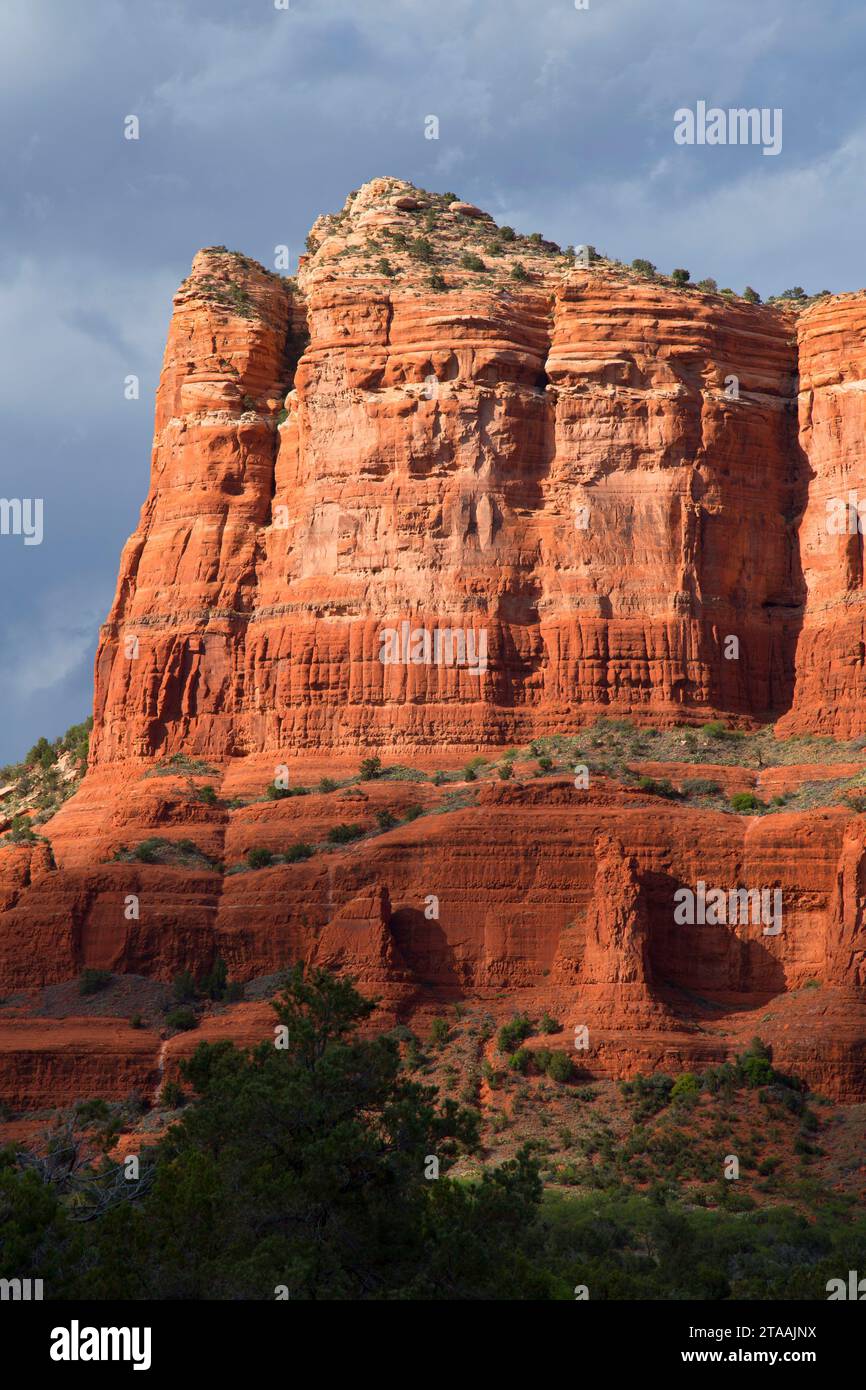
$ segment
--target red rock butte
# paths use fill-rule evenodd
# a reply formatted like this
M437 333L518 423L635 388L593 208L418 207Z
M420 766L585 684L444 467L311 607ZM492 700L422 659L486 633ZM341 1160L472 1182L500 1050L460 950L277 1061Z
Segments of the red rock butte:
M393 179L374 179L314 226L294 280L220 247L200 251L176 297L157 397L150 491L121 559L115 600L99 638L90 765L81 788L30 844L0 846L0 987L25 997L91 967L168 979L225 960L232 978L250 980L302 959L349 971L381 998L383 1014L402 1019L442 998L480 997L497 1013L548 1006L593 1039L587 1063L616 1074L720 1060L759 1029L781 1060L839 1099L865 1099L866 973L864 818L847 806L753 818L663 802L601 777L581 791L569 776L482 783L461 806L446 782L375 781L273 802L261 798L280 767L295 785L350 777L365 756L432 772L547 737L576 735L603 716L663 729L720 719L746 730L773 722L780 737L866 734L863 542L852 500L865 472L866 294L824 295L802 311L683 287L500 230L484 212ZM23 1013L0 1025L0 1074L12 1103L25 1106L154 1083L159 1039L108 1019L42 1021ZM781 888L786 925L776 937L756 925L676 926L672 894L695 882ZM399 824L355 843L250 872L224 873L257 846L280 856L298 842L323 843L338 820L373 829L385 809ZM195 843L197 868L114 858L152 834ZM268 1031L266 1008L240 1003L218 1025L241 1039ZM398 635L395 660L381 659L387 632ZM832 525L840 500L854 526Z

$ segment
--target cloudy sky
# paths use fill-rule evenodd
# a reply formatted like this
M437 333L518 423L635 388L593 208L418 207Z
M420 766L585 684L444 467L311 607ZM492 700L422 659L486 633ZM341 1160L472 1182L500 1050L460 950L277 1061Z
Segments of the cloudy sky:
M119 554L146 494L155 389L173 292L201 245L224 243L272 265L274 245L287 242L296 255L316 214L341 208L347 192L379 173L401 176L434 190L452 189L523 231L538 230L564 244L588 242L623 260L646 256L665 270L681 265L739 290L750 283L765 296L790 287L856 289L866 280L863 243L866 220L866 6L853 0L595 0L580 10L573 0L290 0L282 10L271 0L3 0L0 17L0 322L1 498L44 498L44 542L26 547L21 536L0 534L0 763L19 758L41 733L51 738L90 712L95 636L112 598ZM759 148L675 144L674 111L698 103L782 108L783 150L768 158ZM122 382L129 372L141 377L141 400L125 401ZM139 117L140 140L123 139L124 118ZM439 140L424 139L428 115L439 117Z

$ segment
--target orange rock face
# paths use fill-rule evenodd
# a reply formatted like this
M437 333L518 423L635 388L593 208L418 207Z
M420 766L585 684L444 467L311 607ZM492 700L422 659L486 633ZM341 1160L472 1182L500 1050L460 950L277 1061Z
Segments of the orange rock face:
M805 509L798 528L798 549L805 586L805 605L796 656L796 679L792 708L780 723L783 733L813 732L844 737L866 730L866 632L863 545L863 532L866 527L866 392L866 295L824 298L801 316L798 327L799 371L799 443L810 473Z
M597 1066L617 1074L660 1065L701 1065L728 1055L756 1018L779 1055L841 1099L863 1098L866 953L863 817L841 807L758 819L686 808L595 777L590 791L561 778L481 784L463 809L449 809L447 784L389 782L239 806L286 766L291 783L350 773L371 753L430 770L547 735L574 733L606 714L664 727L723 718L748 727L773 718L787 734L865 732L861 533L827 534L828 501L857 489L862 463L866 297L830 297L801 314L652 283L602 261L583 269L545 243L499 241L492 221L471 205L449 204L394 180L374 180L316 226L295 283L219 247L200 252L176 299L157 402L151 486L137 530L123 551L117 594L98 646L91 766L81 790L42 831L49 845L0 847L0 988L25 992L72 978L85 966L170 979L182 969L204 972L220 956L240 981L272 973L300 958L352 973L382 999L383 1016L405 1017L429 998L481 997L493 1010L554 1008L570 1028L589 1027ZM680 888L781 892L783 929L768 935L763 921L681 924L673 913ZM16 1095L44 1103L52 1085L38 1036L0 1020L0 1042ZM377 830L377 812L419 817L358 843L255 871L230 873L254 847L282 855L300 843L322 844L337 821ZM686 762L644 769L676 780L709 770L727 791L787 792L797 769L692 768ZM123 852L154 833L200 851L194 867L130 861ZM160 1069L147 1035L128 1050L130 1072L149 1083ZM267 1026L267 1011L246 1008L240 1036ZM204 775L164 767L176 754L206 764ZM57 1096L72 1084L55 1062ZM839 775L809 764L809 779Z
M177 300L158 397L151 494L123 557L118 592L97 656L95 764L180 750L223 757L341 745L478 746L575 728L601 709L665 720L774 714L790 705L802 579L793 558L793 523L806 481L792 409L796 370L792 320L776 310L682 293L608 272L573 269L562 257L538 252L525 283L458 270L444 291L433 292L413 262L394 279L375 272L364 254L370 235L410 236L421 213L394 209L384 189L367 186L302 267L299 291L224 252L201 252ZM400 642L397 660L383 661L384 633L455 633L436 655ZM441 236L490 237L472 219L446 208ZM303 323L310 339L295 368L286 327ZM285 421L275 416L288 387Z

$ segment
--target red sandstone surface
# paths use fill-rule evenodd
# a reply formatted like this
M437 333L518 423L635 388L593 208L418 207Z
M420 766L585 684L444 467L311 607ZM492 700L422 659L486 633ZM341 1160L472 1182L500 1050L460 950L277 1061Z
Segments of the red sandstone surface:
M827 502L857 487L863 465L866 295L828 296L803 312L678 290L599 261L586 270L546 247L518 241L491 255L492 222L468 204L436 205L398 180L374 180L313 228L313 250L291 282L222 247L199 252L176 298L157 401L150 492L122 556L116 596L99 642L90 766L82 787L30 844L0 845L0 1024L0 1092L22 1111L92 1095L150 1094L201 1037L266 1037L272 1016L264 1003L241 1003L170 1040L116 1018L40 1017L38 993L91 967L169 981L183 968L201 975L221 956L238 982L273 974L299 959L350 972L381 1001L380 1021L408 1019L454 999L482 1000L496 1018L546 1008L591 1034L586 1066L608 1076L717 1062L760 1032L778 1060L839 1101L866 1099L866 821L853 804L748 816L666 800L612 777L537 776L524 755L509 782L369 781L283 800L263 799L280 766L294 785L349 779L370 754L429 773L551 735L574 735L605 715L663 728L722 719L744 728L775 720L779 736L865 733L862 535L828 533ZM634 773L674 783L698 776L766 798L863 770L857 761L755 769L635 759ZM777 936L755 923L676 925L673 894L695 884L781 890L785 924ZM382 632L402 625L487 634L487 667L381 661ZM200 850L194 864L115 859L152 835ZM300 841L321 847L313 858L235 873L252 848L283 854ZM443 289L406 245L425 235L441 260ZM360 826L365 838L329 847L327 833L339 821ZM489 270L464 267L466 253L481 255Z

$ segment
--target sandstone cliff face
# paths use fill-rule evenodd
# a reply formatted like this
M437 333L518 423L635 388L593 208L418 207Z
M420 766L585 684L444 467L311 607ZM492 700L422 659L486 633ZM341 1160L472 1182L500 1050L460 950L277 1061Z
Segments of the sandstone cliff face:
M841 809L757 818L693 811L603 782L583 794L564 779L480 785L475 805L446 813L443 790L424 787L430 813L352 846L320 852L308 861L227 875L120 862L54 870L30 881L19 871L0 922L0 979L9 993L70 979L85 966L170 979L184 968L200 976L221 956L234 979L251 980L302 960L350 972L391 1018L407 1018L426 1000L479 999L498 1018L518 1009L553 1012L567 1027L589 1026L592 1044L590 1064L616 1076L647 1068L703 1065L723 1059L757 1033L829 1093L852 1099L866 1091L860 1058L866 1033L866 994L863 987L863 819ZM237 864L253 843L282 853L295 843L324 839L323 827L348 818L375 829L375 810L415 795L391 784L372 783L364 803L325 793L244 808L221 831L225 863ZM16 1094L45 1098L55 1073L59 1094L67 1094L77 1073L103 1087L106 1073L87 1059L90 1021L64 1023L62 1056L39 1020L0 1022L0 1042L14 1071ZM680 924L674 914L675 893L704 879L711 886L780 889L781 931L767 935L760 920ZM133 837L182 835L181 823L136 824ZM157 1040L146 1055L138 1041L133 1065L148 1077L156 1067ZM98 1020L106 1046L122 1047L126 1033ZM139 917L128 921L123 907L131 893L138 899ZM191 822L185 832L204 845L204 822Z
M177 298L158 398L151 492L122 562L118 593L97 657L95 765L181 749L218 756L351 744L479 746L577 727L600 710L672 719L771 715L790 705L802 585L791 528L808 476L796 441L794 321L782 312L640 282L611 268L575 269L565 257L531 244L489 255L490 223L448 210L397 209L389 180L368 184L337 218L319 220L317 250L301 267L298 289L223 251L201 252ZM382 664L382 630L457 629L486 643L484 670L443 662ZM422 239L424 215L434 218L429 243L442 258L444 289L430 289L428 269L401 248ZM489 270L465 269L460 258L480 254ZM310 340L294 366L302 322Z
M252 804L284 763L296 783L352 773L370 752L428 769L460 766L469 754L581 729L604 713L662 726L722 717L746 724L778 717L785 732L858 733L864 730L861 535L825 536L826 498L857 487L864 393L863 297L833 297L803 314L679 291L601 262L583 270L545 243L505 240L478 209L456 210L395 180L373 180L337 216L318 219L295 283L219 247L200 252L177 297L158 396L150 493L122 558L117 594L98 648L91 767L80 791L43 830L49 845L0 847L0 988L25 992L72 978L85 966L170 979L183 968L201 974L220 956L239 981L270 974L300 959L352 972L396 1019L430 998L482 997L493 1011L550 1006L569 1026L592 1025L596 1064L614 1073L717 1061L758 1030L805 1074L844 1099L865 1095L864 819L849 807L745 818L663 802L602 778L588 792L560 779L485 782L455 808L446 785L388 783ZM683 927L672 914L675 891L701 882L781 891L785 928L771 937L753 922ZM0 1023L18 1098L67 1093L77 1070L97 1087L108 1063L77 1068L74 1024L65 1072L35 1031ZM322 844L337 820L375 832L378 812L418 817L353 845L260 870L231 873L254 847L283 855L300 843ZM797 769L690 768L647 764L651 777L713 772L727 790L780 794L797 782ZM474 648L475 661L407 660L414 632L446 630ZM124 852L153 833L197 851L193 866L131 861ZM138 1039L126 1069L150 1084L157 1057ZM239 1036L267 1023L249 1006ZM398 659L382 662L386 632L396 636ZM100 1056L127 1043L100 1032ZM809 764L809 779L840 773ZM805 985L822 983L820 1006Z
M866 525L866 384L866 295L828 296L801 315L798 326L800 447L809 467L808 495L798 531L798 545L806 588L803 628L798 642L793 705L779 727L784 734L810 732L846 737L866 730L866 657L866 589L864 585L863 530Z
M276 411L280 409L291 367L291 296L283 281L244 259L216 249L197 254L190 276L177 294L157 399L151 485L137 531L124 548L115 600L97 652L93 758L96 765L123 756L146 757L165 745L235 751L226 715L235 709L244 634L255 601L256 567L263 529L270 520Z

